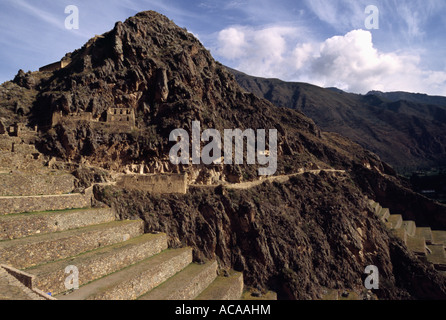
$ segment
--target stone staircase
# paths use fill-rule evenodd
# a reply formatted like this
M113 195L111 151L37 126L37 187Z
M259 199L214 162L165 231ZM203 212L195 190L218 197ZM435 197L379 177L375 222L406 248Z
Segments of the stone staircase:
M118 221L115 213L108 207L92 208L93 187L81 193L75 193L75 178L68 172L52 169L49 160L38 152L30 140L2 135L0 141L0 299L19 300L72 300L85 299L90 300L121 299L162 300L167 299L236 300L250 297L244 290L243 274L233 271L219 277L217 261L212 261L202 264L193 263L191 248L168 249L168 236L162 233L145 234L143 220ZM79 290L68 290L65 283L74 270L78 270ZM268 294L258 299L277 299L276 295Z
M369 200L369 207L394 234L403 241L408 248L417 256L421 259L430 263L440 272L446 276L446 231L442 230L433 230L429 227L417 227L415 221L409 221L403 220L403 216L398 214L390 214L390 209L382 208L380 204L372 200Z
M144 234L144 224L142 220L116 221L115 213L109 208L91 208L92 188L82 193L6 196L0 196L0 280L3 279L4 284L0 283L0 289L11 292L0 292L0 297L19 300L27 298L70 300L193 300L237 300L243 298L244 285L242 273L233 272L218 277L218 265L215 260L202 264L192 263L192 248L168 249L167 234ZM67 290L66 281L72 273L73 265L78 272L79 290ZM15 276L16 281L22 284L22 291L17 283L11 286L11 276ZM271 294L270 299L278 298ZM24 293L25 289L31 292Z

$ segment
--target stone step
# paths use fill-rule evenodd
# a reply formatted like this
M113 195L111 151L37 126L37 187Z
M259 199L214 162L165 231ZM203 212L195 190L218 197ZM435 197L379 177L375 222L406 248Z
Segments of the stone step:
M403 220L402 215L390 215L386 224L387 227L392 230L394 229L398 229L402 227Z
M392 230L392 233L398 238L405 244L407 245L407 233L405 229L403 228L398 228L400 229L396 229Z
M445 249L444 245L429 245L428 247L430 251L430 252L427 256L427 260L433 264L436 269L442 271L446 271L446 256Z
M427 253L426 248L426 242L424 238L422 237L413 236L408 236L407 239L407 247L418 256L424 257Z
M182 248L184 249L167 250L155 256L142 261L134 265L100 279L92 282L67 295L60 295L55 297L60 300L134 300L158 286L192 263L192 248Z
M115 221L115 213L109 208L102 208L100 209L89 209L71 210L22 214L16 214L0 216L0 240L8 240L17 239L33 235L64 231L94 225Z
M44 163L40 160L35 160L33 156L31 155L25 158L22 154L16 153L12 153L9 151L0 151L0 163L4 174L9 174L11 170L18 170L30 172L41 169ZM0 141L4 139L1 136ZM12 143L9 148L11 150Z
M5 264L21 269L27 268L38 265L63 259L77 255L81 253L117 243L122 242L143 234L144 224L142 220L137 220L133 221L118 221L72 230L6 241L0 242L0 261Z
M51 292L53 296L66 291L65 284L65 279L69 275L65 273L66 266L76 266L79 273L79 285L81 286L127 267L157 254L167 249L167 238L166 234L147 234L127 241L85 253L75 257L33 268L27 270L28 273L35 275L35 287L45 292Z
M382 208L379 203L372 200L369 200L370 208L374 213L378 215L378 214Z
M244 287L243 274L238 272L234 272L227 277L220 276L215 279L195 300L239 300L242 296Z
M27 287L1 267L0 268L0 300L12 300L16 301L35 300L46 300L37 294Z
M197 264L192 264L156 288L138 298L138 300L193 300L215 280L217 276L218 263L215 261L201 265Z
M34 196L14 196L0 197L0 216L9 214L20 213L38 212L62 210L79 208L91 208L92 188L86 190L85 194L75 193L77 194L54 195Z
M419 237L423 237L428 245L432 244L432 232L431 228L427 227L417 227L415 236Z
M387 208L381 208L378 213L378 217L379 217L381 221L386 222L387 220L390 216L390 210Z
M413 221L403 221L403 225L402 228L405 229L406 232L408 236L412 237L415 236L416 232L416 223Z
M53 172L49 170L47 172L37 173L26 173L14 172L6 174L0 174L0 196L22 196L45 195L54 195L71 193L75 187L75 178L73 175L66 173Z
M436 230L432 231L433 240L433 244L442 244L446 246L446 231L443 231Z

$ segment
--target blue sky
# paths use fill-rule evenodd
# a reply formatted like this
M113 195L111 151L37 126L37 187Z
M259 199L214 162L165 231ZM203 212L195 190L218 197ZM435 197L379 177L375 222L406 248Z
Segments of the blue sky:
M300 1L282 0L196 0L190 1L176 0L1 0L0 5L0 83L12 79L19 69L34 71L46 64L59 60L67 53L79 48L89 39L112 29L116 21L122 21L140 11L153 10L163 13L181 27L185 27L200 39L218 61L252 75L278 78L289 81L303 81L326 87L335 86L350 92L365 93L370 90L396 91L400 90L440 95L446 95L446 0L415 1L391 0L304 0ZM65 28L65 7L72 4L79 8L79 30L69 30ZM365 25L365 8L373 4L379 11L379 29L368 30Z

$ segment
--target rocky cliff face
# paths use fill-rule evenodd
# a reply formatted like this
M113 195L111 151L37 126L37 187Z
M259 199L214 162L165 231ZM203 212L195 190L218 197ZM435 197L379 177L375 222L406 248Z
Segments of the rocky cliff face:
M322 132L313 121L297 111L276 107L269 102L243 91L226 68L214 60L198 40L165 17L154 12L142 12L122 23L118 22L110 32L91 40L82 48L65 56L71 65L52 73L19 73L14 82L8 82L0 88L1 94L13 89L15 94L0 103L7 121L13 121L13 117L21 117L31 125L38 124L41 132L38 146L41 152L87 168L76 173L82 187L95 179L95 173L88 173L88 166L100 167L110 172L186 172L194 184L213 184L258 180L257 165L172 165L167 158L173 143L168 141L171 131L178 128L191 132L192 121L200 121L203 129L278 129L278 175L294 174L302 169L333 168L346 172L340 175L325 173L298 176L285 183L269 183L245 190L228 190L221 187L206 186L191 187L187 195L155 196L143 192L122 190L115 187L99 187L94 191L97 199L115 207L123 218L142 217L146 222L146 231L162 231L170 235L170 246L187 245L194 247L196 260L217 257L222 266L244 271L248 284L278 290L283 298L320 298L324 288L351 288L362 292L364 267L374 263L382 270L384 283L377 293L381 298L444 298L446 293L445 281L430 267L420 262L397 240L389 233L366 207L365 196L373 198L418 215L430 211L430 219L426 220L446 229L446 223L437 216L446 214L446 207L418 197L416 213L409 200L416 197L395 174L392 168L381 161L377 156L337 134ZM136 119L134 128L127 123L106 122L109 108L132 109ZM7 105L26 96L23 117ZM53 124L52 115L61 112L63 120ZM391 201L395 193L399 195L398 204ZM394 193L387 194L386 189L391 187Z
M375 264L380 270L380 289L375 291L380 299L446 299L446 284L443 277L417 259L398 239L393 236L367 207L364 195L349 179L348 175L335 175L327 173L319 175L308 174L292 178L287 183L268 183L246 190L232 190L221 187L213 188L192 188L186 196L157 196L135 191L128 191L111 187L98 187L95 191L97 198L117 209L122 218L141 217L146 223L147 231L161 231L170 234L170 247L193 246L196 261L217 258L222 268L233 268L244 273L246 283L260 290L272 289L279 293L279 299L322 299L326 289L350 290L365 298L367 291L364 287L364 267Z

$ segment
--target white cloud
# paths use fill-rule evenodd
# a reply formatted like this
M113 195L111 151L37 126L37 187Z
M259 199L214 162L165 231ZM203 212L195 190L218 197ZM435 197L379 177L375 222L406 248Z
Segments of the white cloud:
M404 59L394 54L380 54L373 46L371 33L363 30L355 30L348 33L344 36L336 36L326 40L321 46L317 56L311 62L310 70L318 81L323 85L328 86L336 85L342 89L348 89L355 92L362 92L366 91L370 88L376 88L384 80L390 76L400 73L404 71Z
M405 23L407 28L407 35L410 37L419 37L425 34L425 33L421 28L422 21L418 11L414 11L410 8L406 6L407 7L401 7L400 11L399 12Z
M218 40L220 45L221 45L218 49L218 54L226 58L231 60L243 57L244 56L247 44L245 38L245 33L237 28L232 27L221 31L218 36Z
M231 27L220 32L217 54L230 62L231 66L249 74L264 77L274 77L289 81L303 81L326 87L334 86L347 91L359 93L365 93L371 90L424 92L432 94L446 95L446 72L425 70L420 67L421 59L419 54L399 51L393 52L381 52L374 46L371 32L359 29L351 31L342 36L332 37L321 43L302 41L294 36L298 30L288 27L284 28L277 26L255 30L251 28L243 27Z
M314 46L310 43L303 43L305 44L298 45L295 49L293 53L293 54L295 58L295 67L298 71L304 68L306 64L312 56L312 54L315 50Z
M445 83L446 72L424 70L420 69L420 56L402 52L383 53L378 51L374 46L372 40L372 35L369 31L359 30L354 30L343 36L332 37L321 44L319 52L315 52L308 69L315 82L323 86L336 86L342 89L354 92L363 93L372 90L394 91L399 90L421 92L434 92L438 94L446 94Z
M290 47L290 43L295 43L297 38L303 33L303 29L295 27L277 26L272 26L256 29L249 27L234 26L223 30L219 32L217 48L215 50L217 56L227 61L232 61L238 63L238 68L250 74L259 75L269 77L286 74L288 70L292 70L289 65L293 63L293 47Z

